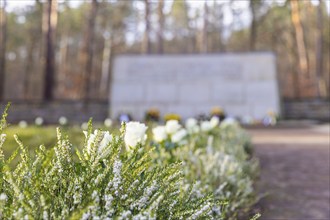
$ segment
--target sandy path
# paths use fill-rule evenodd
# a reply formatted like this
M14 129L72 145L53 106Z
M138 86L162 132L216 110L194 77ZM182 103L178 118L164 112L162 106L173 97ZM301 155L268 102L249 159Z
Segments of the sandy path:
M275 129L249 129L255 146L256 154L260 159L261 167L261 174L257 189L261 193L268 193L268 195L260 201L261 211L262 215L261 219L312 220L330 220L330 188L329 132L329 125L307 128L299 128L295 129L291 128Z

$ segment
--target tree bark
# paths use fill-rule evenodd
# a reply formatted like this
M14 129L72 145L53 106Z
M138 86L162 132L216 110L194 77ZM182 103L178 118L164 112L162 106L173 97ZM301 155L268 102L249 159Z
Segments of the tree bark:
M213 0L213 6L212 13L214 29L213 36L211 44L211 48L212 48L214 52L224 52L226 49L225 45L223 41L223 34L224 30L223 23L224 14L223 9L224 3L220 4L218 4L216 0Z
M163 40L164 24L164 15L163 11L164 5L164 0L159 0L158 5L158 21L159 25L158 34L158 53L161 54L163 53Z
M252 20L250 30L250 51L254 51L256 50L256 46L257 30L257 26L256 9L256 4L257 4L255 0L250 0L250 8L252 16Z
M150 9L149 0L144 0L145 4L145 29L143 38L142 47L142 53L146 53L149 54L151 53L151 49L150 34Z
M292 0L290 1L291 9L291 17L292 23L294 27L295 41L297 46L298 64L299 74L302 76L308 76L308 63L307 54L304 37L303 29L300 16L298 1L296 0Z
M81 64L84 68L83 69L83 76L84 80L83 95L84 103L87 104L89 100L90 88L90 81L93 68L93 52L94 38L95 20L97 13L97 8L98 4L97 0L93 0L91 4L91 8L88 20L87 28L84 39L84 44L83 49L81 55Z
M204 10L203 21L203 25L201 41L201 52L203 53L207 53L208 51L208 10L207 1L205 1L204 4Z
M323 34L323 0L319 0L319 4L317 10L317 31L316 50L316 75L317 93L318 97L325 97L327 92L325 86L325 82L323 78L323 51L323 41L324 43Z
M58 77L57 79L59 83L59 85L57 88L57 92L59 92L58 96L62 96L66 97L66 82L65 84L67 73L67 63L68 55L67 57L68 51L68 36L67 31L64 31L60 41L60 53L59 64Z
M31 35L29 44L28 55L26 60L25 71L23 80L23 84L24 90L23 88L24 93L23 96L24 100L29 100L31 96L31 92L30 88L32 80L30 79L31 74L33 74L33 68L35 60L34 59L34 54L33 54L37 45L37 41L38 39L35 34L36 33L31 31Z
M106 36L108 37L104 37L104 47L102 61L102 72L100 84L100 93L101 97L105 95L107 93L109 86L109 82L111 70L110 65L112 57L112 36Z
M48 0L47 5L47 24L46 41L45 68L44 88L44 92L43 97L44 101L50 101L54 98L55 76L55 52L54 48L55 44L55 37L57 22L57 0Z
M5 94L5 84L6 56L6 51L7 31L7 20L6 9L7 1L5 0L3 0L3 7L1 8L0 21L0 31L1 29L0 38L0 101L5 99L4 92Z

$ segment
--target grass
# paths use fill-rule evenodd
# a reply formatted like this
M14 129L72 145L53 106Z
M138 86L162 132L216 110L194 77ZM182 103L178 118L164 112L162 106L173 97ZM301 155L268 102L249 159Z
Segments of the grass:
M56 128L61 127L62 132L66 135L68 135L70 141L74 146L79 148L83 146L84 135L81 128L77 125L71 126L61 126L57 125L39 126L31 125L25 128L22 128L16 125L9 125L4 131L7 135L6 141L3 147L6 157L10 156L14 152L18 146L13 136L17 134L19 138L26 147L32 152L41 145L43 145L47 148L52 148L56 143ZM100 126L94 126L103 130L108 130L110 129Z
M24 145L29 151L32 156L35 152L35 151L39 146L44 145L48 149L53 148L56 144L57 140L56 133L56 128L60 127L64 135L67 135L74 148L83 148L85 136L84 138L83 130L80 126L76 125L65 126L55 125L38 126L34 125L30 125L25 128L23 128L17 125L9 125L4 131L5 134L7 134L5 143L3 147L4 154L6 158L9 158L19 146L15 140L14 135L16 134ZM108 130L110 129L98 124L93 127L104 130ZM19 160L19 157L17 157L12 161L11 166L15 166ZM117 131L113 133L118 133Z
M26 147L32 152L41 145L43 145L47 148L52 148L56 143L56 128L60 127L63 133L68 136L69 140L73 145L75 147L82 148L84 139L83 129L78 125L61 126L59 125L49 125L43 126L29 125L26 129L14 124L8 126L4 131L5 134L7 134L6 141L3 147L5 156L8 157L19 147L15 140L13 136L17 134L19 138ZM118 134L120 125L115 123L110 129L106 127L102 124L93 124L94 128L105 130L110 130L110 133ZM148 136L152 136L150 128L148 130ZM152 124L147 124L148 127L152 127Z

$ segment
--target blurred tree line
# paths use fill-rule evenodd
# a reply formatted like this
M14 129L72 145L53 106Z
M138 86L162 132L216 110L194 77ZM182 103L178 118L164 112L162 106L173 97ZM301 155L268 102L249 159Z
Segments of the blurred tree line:
M111 81L111 69L113 57L118 54L166 54L176 54L263 51L273 51L277 56L277 66L279 82L282 98L322 98L329 97L329 64L330 32L329 17L324 0L313 1L307 0L248 0L244 1L226 0L202 0L198 1L180 0L137 0L133 1L117 0L93 0L72 6L69 0L59 2L55 0L36 0L34 5L24 7L14 11L7 10L7 0L2 0L0 18L0 100L23 100L38 101L65 100L107 100ZM246 3L248 7L241 8L242 3Z

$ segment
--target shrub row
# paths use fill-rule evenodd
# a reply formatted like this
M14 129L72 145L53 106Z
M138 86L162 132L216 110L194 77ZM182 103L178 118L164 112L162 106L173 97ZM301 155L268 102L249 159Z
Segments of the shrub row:
M6 110L0 124L0 219L236 219L249 210L256 198L253 189L253 180L257 172L258 164L251 154L252 148L249 142L249 138L236 122L227 120L219 124L219 119L213 118L209 121L198 122L194 119L189 119L184 127L176 121L170 120L164 125L148 124L149 130L146 125L138 122L130 122L122 125L119 133L102 130L94 130L90 121L87 129L83 146L73 146L66 135L58 127L56 145L48 150L42 144L34 153L30 152L20 140L19 136L15 136L18 148L12 155L6 158L2 150L5 143ZM18 158L19 162L13 166L11 162Z

